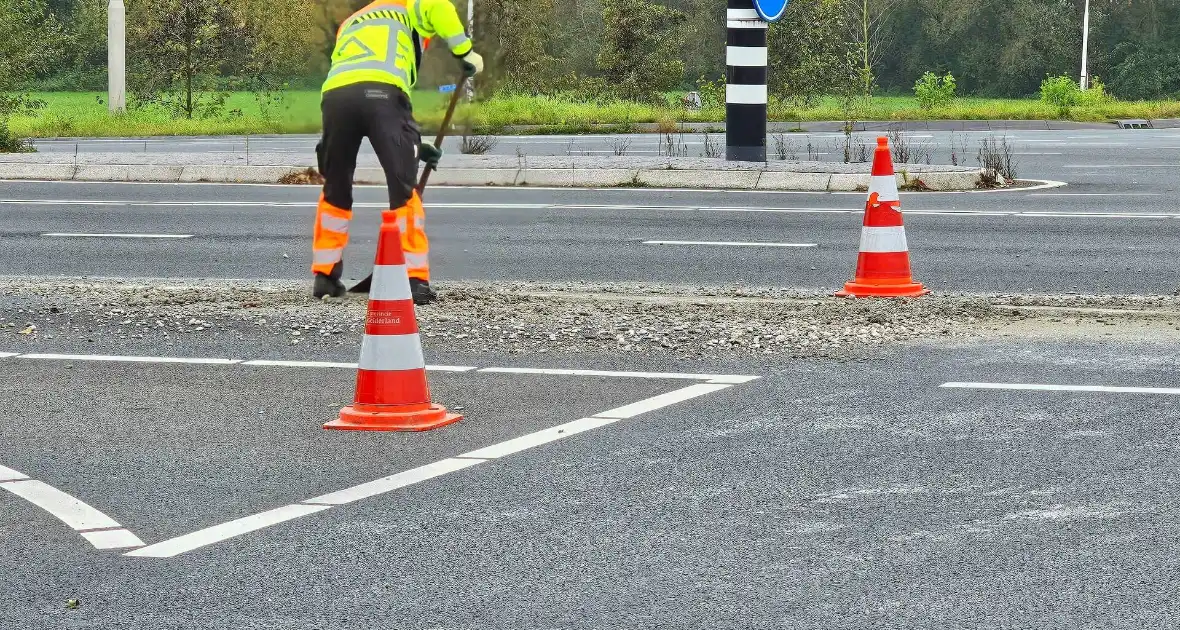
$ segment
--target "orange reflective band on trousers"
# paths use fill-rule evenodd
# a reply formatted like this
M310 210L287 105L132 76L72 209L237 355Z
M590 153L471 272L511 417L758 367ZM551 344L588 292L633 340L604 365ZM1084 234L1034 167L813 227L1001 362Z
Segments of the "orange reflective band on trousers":
M352 215L351 211L333 206L321 195L318 206L313 239L313 259L312 272L330 275L334 266L341 261L349 239L348 233Z
M406 205L395 210L398 227L401 233L403 251L405 256L409 278L419 279L426 282L430 281L429 256L429 242L425 229L425 214L421 199L416 190Z

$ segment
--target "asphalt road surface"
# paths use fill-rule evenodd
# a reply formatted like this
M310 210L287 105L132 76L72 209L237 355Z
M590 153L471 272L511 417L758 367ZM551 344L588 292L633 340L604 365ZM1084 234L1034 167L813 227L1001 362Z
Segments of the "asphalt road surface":
M694 360L672 353L625 353L599 345L574 353L547 335L524 352L511 335L476 351L423 334L433 399L466 416L459 424L425 434L351 434L320 429L354 394L361 317L302 325L324 312L352 312L293 293L265 294L235 287L306 280L314 187L0 182L0 524L0 629L411 628L1156 628L1180 617L1173 585L1180 534L1175 466L1180 398L1180 305L1176 293L1176 160L1161 131L1106 133L1099 146L1033 164L1027 174L1070 184L1021 192L903 195L903 206L916 275L950 303L960 293L1068 300L1070 292L1133 296L1095 301L1104 308L1003 317L962 307L945 334L828 353L732 352ZM436 282L492 282L507 287L584 281L595 286L798 288L815 303L852 276L864 195L672 191L436 188L426 195ZM362 187L349 259L353 276L369 270L383 191ZM440 311L488 328L506 317L527 320L534 301L504 299L489 307ZM890 322L890 311L832 299L841 306L815 323L839 328ZM623 296L603 291L569 309L618 313ZM109 289L139 282L179 285L169 294ZM89 294L77 276L104 277ZM1157 310L1119 316L1133 302Z
M610 190L438 189L428 193L428 231L432 239L433 268L440 284L449 279L622 282L651 282L710 286L751 285L832 289L848 281L855 266L864 201L861 194L755 194ZM314 187L9 183L2 206L6 222L0 229L0 266L7 274L203 278L303 278L311 262L308 238L317 194ZM1172 293L1177 290L1175 253L1180 247L1180 233L1170 229L1180 215L1169 194L1122 185L1065 187L1026 192L904 195L903 204L915 272L919 280L944 291L1066 293ZM346 255L348 277L364 277L372 264L383 189L361 189L352 246Z

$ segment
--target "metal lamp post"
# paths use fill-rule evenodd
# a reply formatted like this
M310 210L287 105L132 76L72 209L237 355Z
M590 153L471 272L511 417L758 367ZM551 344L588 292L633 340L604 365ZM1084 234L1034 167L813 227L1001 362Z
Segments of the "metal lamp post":
M474 0L468 0L467 7L467 30L468 36L474 40L474 26L475 22L474 9L475 5ZM475 96L474 78L466 82L466 97L468 101L473 101Z
M108 6L108 98L109 110L113 113L124 112L126 108L126 10L124 0L110 0Z
M1088 46L1090 18L1090 1L1086 0L1084 12L1083 36L1080 84L1080 90L1087 90L1089 86L1088 59Z

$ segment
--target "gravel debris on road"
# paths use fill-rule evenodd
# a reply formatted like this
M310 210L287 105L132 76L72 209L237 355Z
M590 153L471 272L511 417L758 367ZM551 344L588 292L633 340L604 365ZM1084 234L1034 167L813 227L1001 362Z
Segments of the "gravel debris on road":
M437 304L417 310L424 346L471 354L545 354L630 353L682 359L723 359L749 357L858 359L884 346L907 342L945 343L994 333L1010 334L1031 322L1069 335L1083 319L1099 327L1149 312L1154 327L1171 333L1180 328L1180 299L1173 297L932 295L917 299L843 299L811 291L744 287L690 287L642 284L605 286L581 283L516 283L448 282L440 286L442 298ZM26 351L52 340L76 342L149 340L164 345L201 335L232 339L267 338L281 345L356 346L362 335L367 298L353 295L338 301L315 301L306 283L289 281L173 280L121 280L54 278L0 278L0 337L6 337L1 350Z

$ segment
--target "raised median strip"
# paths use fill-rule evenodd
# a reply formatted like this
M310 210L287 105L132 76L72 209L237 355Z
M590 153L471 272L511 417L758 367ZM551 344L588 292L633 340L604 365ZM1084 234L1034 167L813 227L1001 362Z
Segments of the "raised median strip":
M552 156L460 155L447 157L430 181L436 185L469 186L600 187L637 187L838 192L868 190L870 164L855 163L771 161L767 163L733 162L711 158ZM279 153L262 154L122 153L89 153L77 155L45 154L0 154L0 180L28 180L123 182L149 182L276 183L314 167L314 156L302 157ZM933 165L897 165L898 186L935 191L975 190L981 174L980 168ZM355 175L358 183L383 184L386 178L373 158L361 162Z

